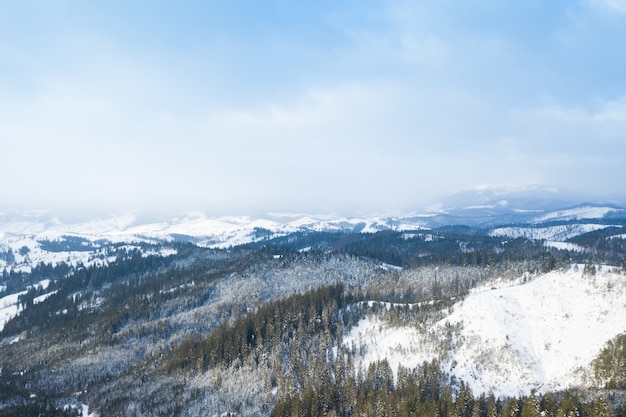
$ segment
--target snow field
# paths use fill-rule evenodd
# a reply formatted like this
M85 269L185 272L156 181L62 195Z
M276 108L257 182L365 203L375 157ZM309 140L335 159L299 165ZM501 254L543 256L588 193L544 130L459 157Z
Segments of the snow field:
M581 268L573 268L568 271L557 271L542 275L529 282L521 278L508 286L497 282L476 289L454 307L451 314L434 325L433 331L441 338L436 340L420 331L416 326L392 327L378 317L364 318L344 339L345 347L364 345L366 349L357 349L358 365L366 369L370 362L386 358L395 372L399 364L409 368L441 356L446 326L461 329L452 333L451 349L442 365L443 370L468 383L475 394L493 392L498 396L512 396L526 394L535 389L541 392L552 391L585 384L590 364L608 340L626 331L626 276L609 270L601 271L594 276L584 276Z

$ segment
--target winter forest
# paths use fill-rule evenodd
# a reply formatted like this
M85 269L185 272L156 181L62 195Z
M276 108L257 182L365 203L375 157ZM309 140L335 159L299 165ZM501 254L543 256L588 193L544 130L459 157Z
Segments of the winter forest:
M626 417L626 310L625 239L596 232L576 238L577 251L550 247L540 240L483 235L445 228L437 232L319 233L297 234L223 249L207 248L184 242L127 245L103 244L93 248L89 264L38 264L29 271L5 268L0 286L0 312L5 312L0 339L0 416L198 416L419 416L452 417ZM68 250L57 242L46 242L49 250ZM541 330L540 350L524 341L537 339ZM571 367L555 369L559 361ZM4 259L17 256L5 250ZM576 317L583 312L588 322ZM473 314L472 303L480 303Z

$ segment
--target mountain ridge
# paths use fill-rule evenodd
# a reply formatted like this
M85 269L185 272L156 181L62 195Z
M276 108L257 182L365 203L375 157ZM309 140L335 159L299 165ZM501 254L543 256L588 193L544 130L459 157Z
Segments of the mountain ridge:
M168 219L144 220L139 212L129 212L124 214L74 223L63 223L58 217L46 212L28 212L21 214L0 214L0 252L11 253L16 260L14 264L35 265L40 262L58 263L70 258L77 262L87 263L89 248L96 250L104 244L158 244L180 242L190 242L203 247L224 248L253 243L259 243L301 232L326 233L374 233L384 231L425 231L444 227L469 226L494 236L506 236L562 242L584 233L601 229L626 226L626 209L619 206L596 203L582 203L547 211L490 206L446 209L403 216L344 217L337 215L284 214L273 213L264 218L237 216L210 217L200 212L188 213ZM73 251L59 251L54 255L44 249L46 242L61 243L67 241L75 242ZM9 267L11 263L0 259L0 268Z

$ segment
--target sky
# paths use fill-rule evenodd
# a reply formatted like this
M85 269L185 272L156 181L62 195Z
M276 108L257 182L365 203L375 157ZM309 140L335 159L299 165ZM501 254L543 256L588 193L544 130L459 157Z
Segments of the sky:
M199 210L214 215L283 212L368 214L411 211L460 191L488 186L523 187L533 184L547 184L599 195L625 194L626 165L626 0L430 1L323 0L312 2L277 0L198 1L126 0L0 2L0 209L149 210Z

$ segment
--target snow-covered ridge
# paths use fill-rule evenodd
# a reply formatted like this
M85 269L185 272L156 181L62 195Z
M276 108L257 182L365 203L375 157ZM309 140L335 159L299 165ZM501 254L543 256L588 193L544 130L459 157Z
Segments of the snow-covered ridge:
M585 376L589 374L589 365L607 341L626 331L626 275L617 270L601 270L594 276L583 275L583 267L574 267L568 271L558 271L541 275L531 280L524 276L515 281L490 283L474 290L461 302L454 306L452 313L436 324L442 335L446 328L457 328L451 350L442 365L444 370L467 382L475 394L493 392L499 396L527 395L534 389L540 392L553 391L577 385L585 386ZM409 367L435 358L442 353L436 348L437 341L419 331L417 327L393 327L375 316L362 321L343 341L349 346L353 342L366 346L358 364L366 368L371 361L387 358L394 369L400 364Z
M55 217L47 217L46 213L27 213L16 217L0 213L0 253L12 250L15 266L23 265L24 269L41 262L56 264L62 262L87 264L94 251L84 250L58 251L54 252L43 250L41 243L45 241L63 241L71 237L85 240L84 244L93 248L99 247L102 242L117 243L159 243L180 240L190 240L199 245L207 247L224 248L285 235L300 231L339 231L369 233L385 230L415 230L423 227L423 221L379 217L369 218L350 218L328 215L319 216L271 214L269 219L257 219L245 216L209 217L201 213L189 213L171 219L155 221L144 221L138 213L131 213L90 221L71 223L65 223ZM0 270L9 265L4 260L0 259Z
M623 209L610 206L583 205L577 207L549 212L533 218L527 223L517 226L496 227L489 231L490 236L499 237L521 238L546 241L548 246L572 250L579 250L575 246L565 247L563 243L574 237L587 233L608 228L623 227L619 224L608 224L605 219L608 214L617 212L624 213ZM566 224L554 225L554 222L566 222Z
M561 220L571 220L594 219L604 218L607 214L619 210L613 207L603 206L585 205L583 206L550 212L540 216L534 219L534 223L540 223L548 221Z
M502 217L491 211L484 215L473 212L464 217L446 215L446 210L391 217L347 217L336 215L314 215L269 213L266 218L254 218L246 216L211 217L201 213L185 213L177 217L146 220L141 213L134 212L87 221L65 222L48 212L36 212L13 214L0 213L0 255L11 250L15 261L9 262L0 256L0 270L10 266L27 270L30 266L43 262L55 264L66 262L73 264L94 262L93 251L104 243L158 243L187 240L204 247L224 248L268 239L303 231L369 233L385 230L405 232L407 237L416 231L445 225L466 224L475 224L478 218L490 219L490 224L500 219L506 224L528 224L523 227L499 227L496 222L490 235L542 239L553 242L562 242L572 237L609 226L588 221L588 217L604 218L608 213L623 212L626 219L626 210L613 207L586 205L573 208L544 213L538 216L533 209L531 219L528 212L519 213L519 208L512 209L503 207ZM83 239L85 247L66 251L46 251L40 243L63 241L69 238ZM546 221L565 220L574 221L586 218L583 222L557 226L542 227L540 220Z
M183 216L160 221L142 221L138 213L129 213L122 215L85 222L64 224L57 218L48 219L43 216L22 216L18 218L0 215L0 240L12 236L31 236L40 239L52 240L68 236L79 236L92 239L106 239L112 242L125 242L155 240L171 240L176 236L182 235L202 239L214 238L225 244L237 244L242 232L249 234L261 229L277 233L288 233L300 230L327 231L351 231L372 232L389 229L400 230L415 230L423 227L423 223L412 220L380 217L364 218L352 218L328 215L315 216L309 215L289 215L271 214L268 219L239 216L210 217L200 213L188 213Z
M489 234L494 237L499 236L504 236L514 238L522 238L538 240L544 240L558 242L563 242L571 238L582 234L615 226L596 224L570 224L544 227L502 227L491 230Z

